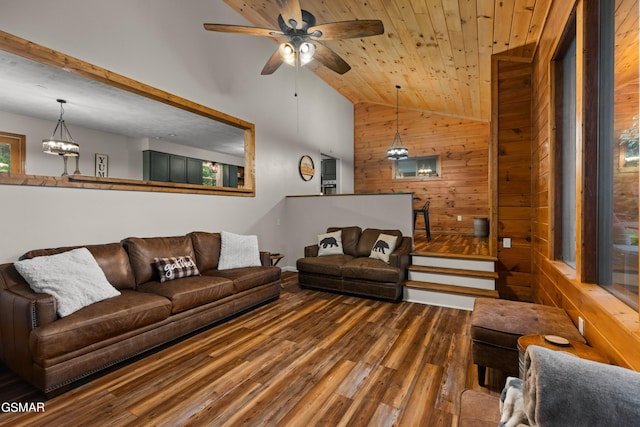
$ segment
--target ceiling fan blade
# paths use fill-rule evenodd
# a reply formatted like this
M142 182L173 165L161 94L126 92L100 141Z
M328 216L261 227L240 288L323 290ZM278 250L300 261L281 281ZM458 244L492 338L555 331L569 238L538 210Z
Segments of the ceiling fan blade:
M278 48L269 59L265 65L262 70L261 75L269 75L276 71L283 62Z
M286 24L298 29L302 28L303 21L301 8L299 0L276 0L276 4L277 4L281 12L281 14ZM295 20L296 24L295 26L291 24L290 20Z
M258 36L276 37L280 36L284 36L284 34L278 30L254 27L234 25L219 24L205 23L204 28L209 31L232 33L249 35Z
M322 40L331 40L340 39L359 38L383 34L384 32L384 27L382 21L378 20L353 20L351 21L344 21L317 25L309 28L308 32L312 37L313 39L322 38ZM315 31L319 31L323 34L320 37L313 34Z
M322 64L328 68L339 74L343 74L350 70L351 68L348 63L342 59L339 55L329 48L318 42L315 42L316 49L315 51L314 58Z

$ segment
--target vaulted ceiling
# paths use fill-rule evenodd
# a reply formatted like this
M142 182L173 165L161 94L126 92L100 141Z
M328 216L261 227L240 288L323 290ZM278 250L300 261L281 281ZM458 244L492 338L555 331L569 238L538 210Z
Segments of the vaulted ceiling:
M314 14L318 24L358 19L378 19L383 21L385 31L383 35L366 38L324 42L353 67L345 75L339 75L313 61L308 66L320 77L354 104L363 102L396 105L396 85L400 85L399 103L404 108L412 108L486 121L490 119L490 99L491 57L495 54L532 58L552 0L300 0L302 8ZM245 0L225 0L226 3L254 25L267 28L278 28L277 21L279 10L276 0L249 1Z

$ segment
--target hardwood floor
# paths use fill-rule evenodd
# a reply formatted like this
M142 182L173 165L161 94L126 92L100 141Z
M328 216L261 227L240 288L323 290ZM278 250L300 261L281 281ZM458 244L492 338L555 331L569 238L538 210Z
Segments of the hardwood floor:
M424 230L416 230L414 233L414 240L415 252L431 252L464 255L474 255L489 256L489 242L487 237L477 237L464 235L432 234L432 239L427 241Z
M45 402L45 412L26 414L0 413L0 424L23 425L70 425L251 426L449 426L456 421L459 394L465 388L478 389L475 366L470 361L469 312L404 302L396 304L367 299L299 289L296 273L283 273L284 288L280 299L131 363ZM40 399L37 394L25 394L25 385L5 372L0 377L3 402Z

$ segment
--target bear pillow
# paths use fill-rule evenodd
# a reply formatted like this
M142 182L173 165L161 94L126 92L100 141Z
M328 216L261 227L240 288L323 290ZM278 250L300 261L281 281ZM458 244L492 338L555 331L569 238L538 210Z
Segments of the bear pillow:
M389 264L390 256L396 246L397 236L390 235L382 233L378 237L372 249L369 258L379 259Z
M337 231L318 235L318 256L335 255L344 254L343 249L341 237L342 232L339 230Z

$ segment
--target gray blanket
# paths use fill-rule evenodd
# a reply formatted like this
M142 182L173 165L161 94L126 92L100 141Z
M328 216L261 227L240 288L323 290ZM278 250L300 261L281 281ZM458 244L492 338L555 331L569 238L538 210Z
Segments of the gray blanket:
M525 355L524 386L523 390L526 414L531 426L581 426L640 426L640 373L619 367L599 363L578 358L560 351L553 351L537 346L529 346Z

